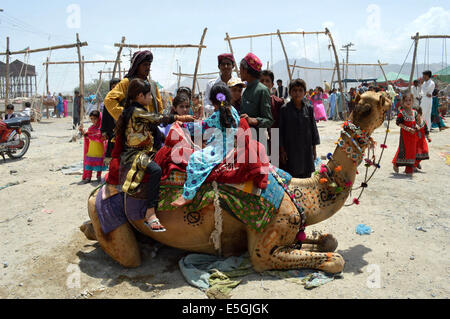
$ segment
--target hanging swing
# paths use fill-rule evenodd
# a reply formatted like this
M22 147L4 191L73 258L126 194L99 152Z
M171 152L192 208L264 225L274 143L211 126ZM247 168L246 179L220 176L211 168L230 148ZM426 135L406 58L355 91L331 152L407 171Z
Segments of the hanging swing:
M320 51L319 36L319 34L317 34L317 45L318 55L320 71L320 85L318 86L322 87L323 82L322 71L322 67Z

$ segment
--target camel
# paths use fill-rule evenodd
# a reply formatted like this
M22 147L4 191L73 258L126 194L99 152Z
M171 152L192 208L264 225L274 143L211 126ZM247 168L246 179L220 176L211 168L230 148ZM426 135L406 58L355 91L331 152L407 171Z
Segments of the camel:
M317 236L307 235L300 246L297 237L302 216L286 192L278 211L262 232L255 231L225 211L222 212L222 232L220 236L220 251L222 256L238 256L248 251L252 265L255 271L298 269L304 268L320 270L331 274L342 272L345 264L343 257L335 251L337 247L337 240L330 234L321 234ZM158 211L158 217L168 231L161 233L150 232L144 225L144 220L130 221L105 235L101 229L95 206L97 191L88 199L88 210L91 222L79 227L90 240L97 240L104 251L122 266L129 268L138 267L141 263L141 256L134 232L133 227L139 232L162 244L191 252L209 254L218 254L217 246L210 239L211 235L216 229L214 205L210 205L193 215L180 209L168 212ZM335 174L334 183L343 190L338 193L333 192L327 184L322 184L320 174L306 179L292 179L289 188L303 208L307 227L311 226L331 217L344 206L350 191L348 184L355 181L357 169L363 158L364 152L368 145L357 140L359 145L359 159L356 164L340 146L335 149L332 160L326 164L331 172L339 165L341 171ZM366 133L368 137L384 122L386 112L391 108L391 101L385 93L367 92L357 97L357 104L354 111L348 120ZM354 138L356 133L349 132ZM345 136L341 135L345 141Z

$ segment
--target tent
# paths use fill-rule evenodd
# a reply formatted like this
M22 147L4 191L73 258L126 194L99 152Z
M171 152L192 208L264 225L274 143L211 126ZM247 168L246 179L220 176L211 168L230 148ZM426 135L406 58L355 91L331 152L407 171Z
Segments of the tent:
M399 74L396 72L389 72L385 74L388 81L388 82L393 83L395 86L400 87L407 87L409 83L409 76L408 76L404 74ZM381 76L375 80L381 85L386 86L386 81L384 76Z
M450 83L450 66L447 67L439 71L434 73L434 76L441 81L448 83Z

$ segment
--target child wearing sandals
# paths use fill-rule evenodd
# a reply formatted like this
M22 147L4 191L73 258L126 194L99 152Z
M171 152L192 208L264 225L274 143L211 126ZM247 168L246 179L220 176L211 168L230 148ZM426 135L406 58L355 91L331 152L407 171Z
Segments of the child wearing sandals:
M163 232L167 230L160 224L159 220L156 216L156 209L158 205L160 184L160 180L162 172L160 167L152 160L157 150L161 147L163 137L157 126L162 123L167 124L177 121L186 122L190 122L195 121L193 117L189 115L182 116L177 114L165 115L157 113L152 113L146 110L145 106L150 104L152 100L151 88L150 83L139 78L134 78L129 85L124 109L116 124L115 134L119 141L123 142L123 148L120 158L121 166L128 169L127 178L123 186L123 191L128 194L132 195L135 190L136 186L142 182L143 172L149 176L147 200L147 209L145 217L145 224L152 232Z
M412 176L416 162L417 146L417 133L418 129L417 122L418 117L417 111L412 108L413 104L413 96L410 92L402 96L402 106L397 116L396 124L401 128L399 146L396 154L392 162L394 171L397 173L399 172L399 166L405 166L405 174Z

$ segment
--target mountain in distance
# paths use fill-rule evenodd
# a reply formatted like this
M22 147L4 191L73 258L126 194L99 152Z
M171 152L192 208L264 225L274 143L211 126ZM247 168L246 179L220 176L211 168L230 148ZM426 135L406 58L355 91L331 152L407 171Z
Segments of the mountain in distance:
M300 78L306 81L308 88L314 88L317 86L324 86L324 81L331 83L333 72L332 70L310 70L295 68L293 78ZM349 66L348 71L348 79L364 79L377 78L383 75L379 66ZM280 60L275 63L271 69L275 77L275 86L278 79L282 80L285 87L289 81L289 77L287 72L287 68L285 60ZM327 61L320 64L304 58L299 59L290 59L289 64L294 66L294 61L298 66L312 67L319 68L319 67L332 69L334 66L334 62ZM405 63L403 66L399 64L390 64L383 66L384 71L386 74L390 72L400 73L409 76L412 68L412 63ZM429 69L427 64L418 64L414 74L414 79L422 76L422 71ZM429 68L433 73L443 69L442 63L430 63ZM192 87L192 78L185 78L181 80L181 86ZM207 84L209 80L199 79L198 82L201 92L204 92ZM168 89L169 92L174 92L178 84L174 83ZM358 85L357 83L348 83L348 89ZM341 79L344 79L343 67L340 63L341 73ZM334 74L334 81L337 81L337 74Z

